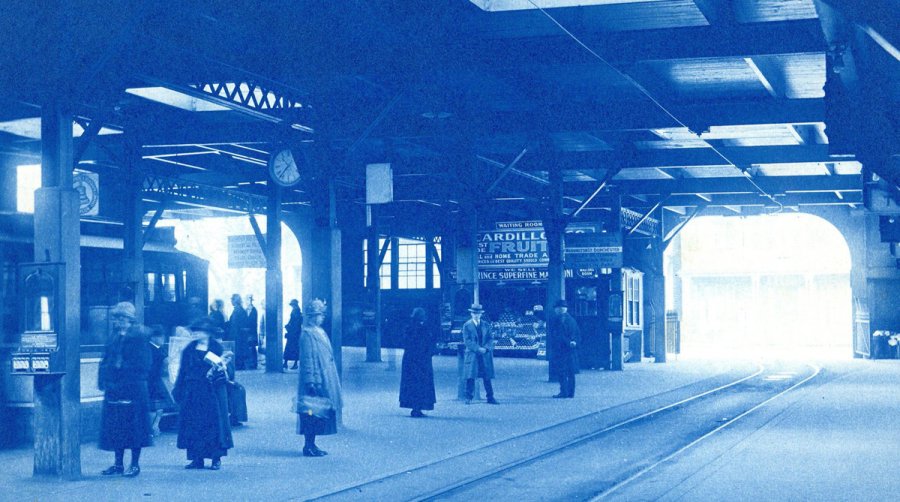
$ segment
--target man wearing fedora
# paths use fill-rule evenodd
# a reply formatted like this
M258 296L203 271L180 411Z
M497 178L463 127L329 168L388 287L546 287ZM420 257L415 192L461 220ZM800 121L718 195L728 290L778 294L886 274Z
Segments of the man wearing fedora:
M554 398L573 398L575 389L575 376L577 365L577 354L576 349L581 339L580 330L575 320L568 312L568 303L564 300L558 300L554 306L554 314L549 323L549 335L553 350L552 355L554 363L558 370L560 391Z
M464 324L462 330L464 344L465 348L463 373L466 379L466 404L470 404L474 393L474 378L482 378L487 398L487 404L499 404L495 398L491 381L494 376L493 353L494 343L490 326L481 320L484 310L482 305L475 303L469 309L472 318Z

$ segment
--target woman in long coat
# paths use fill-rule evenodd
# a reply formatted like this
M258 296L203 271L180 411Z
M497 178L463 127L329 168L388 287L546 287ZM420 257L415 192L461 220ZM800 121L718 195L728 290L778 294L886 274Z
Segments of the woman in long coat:
M299 357L299 339L302 327L303 319L299 304L295 298L290 301L291 311L289 320L285 327L286 332L285 336L286 342L283 355L283 369L287 369L288 361L295 361L291 369L297 369Z
M433 410L436 402L432 361L433 351L436 341L432 331L426 324L427 318L425 310L418 307L413 310L411 323L405 334L399 399L401 408L411 408L411 417L425 417L421 410Z
M135 308L130 302L121 302L109 311L113 327L113 333L105 348L104 356L99 366L98 385L105 393L101 417L101 427L99 445L100 449L116 452L114 465L102 471L103 475L121 474L127 477L136 477L140 472L139 461L142 448L152 444L149 412L150 404L148 380L152 359L149 343L144 329L134 326ZM124 449L131 449L132 454L130 468L124 469Z
M188 469L202 469L206 458L212 459L211 470L221 469L221 457L226 456L233 443L229 419L228 401L225 387L227 379L224 365L221 361L223 346L211 336L217 329L210 320L205 318L197 321L191 327L197 339L187 344L182 353L180 366L173 392L173 396L180 407L179 425L177 448L187 450L187 457L191 462L184 467Z
M337 433L337 418L341 413L342 405L341 386L333 355L333 349L329 339L321 325L324 319L326 307L323 301L316 299L308 306L299 340L300 352L298 389L297 394L298 412L297 434L304 436L305 440L302 455L312 457L324 456L328 453L316 447L315 440L317 435L331 435ZM325 397L331 401L331 408L327 417L323 418L302 412L299 405L304 395Z

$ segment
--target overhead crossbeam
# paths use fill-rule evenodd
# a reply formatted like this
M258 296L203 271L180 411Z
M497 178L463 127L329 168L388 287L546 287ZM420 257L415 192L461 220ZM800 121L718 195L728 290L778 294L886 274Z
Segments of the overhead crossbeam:
M262 214L266 212L267 199L263 196L225 189L214 186L150 174L145 176L141 193L145 196L162 196L172 202L176 202L203 207L217 208L255 214Z
M645 215L637 211L623 207L620 212L621 218L621 223L624 228L629 230L628 234L637 233L648 236L659 236L659 220L649 217L652 210ZM652 209L654 210L660 205L658 204Z

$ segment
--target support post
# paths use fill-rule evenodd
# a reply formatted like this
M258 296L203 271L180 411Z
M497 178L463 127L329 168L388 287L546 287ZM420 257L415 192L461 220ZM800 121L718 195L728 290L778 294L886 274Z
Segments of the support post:
M381 256L379 245L379 235L376 217L376 205L369 204L366 208L367 226L367 274L368 306L374 310L374 326L366 332L366 362L381 362L382 319L380 278Z
M280 208L282 200L282 188L274 183L269 183L267 206L267 236L265 240L265 249L267 265L265 276L265 286L266 294L265 307L266 373L275 373L282 372L283 346L282 342L283 310L283 283L281 269L281 215ZM255 219L251 214L251 220L255 225Z
M141 158L139 145L134 138L129 138L126 147L126 152L129 169L125 174L124 184L127 188L123 203L123 218L124 226L123 249L123 275L129 291L119 291L119 301L129 301L135 305L137 322L144 323L144 271L143 250L145 238L143 231L143 206L141 194L143 183L143 177L140 173ZM148 238L153 231L152 227L148 232Z
M567 224L567 218L563 211L563 174L559 166L555 162L549 165L550 191L550 197L543 224L548 246L548 268L547 301L545 308L549 326L549 320L556 302L565 298L564 259L564 237ZM547 353L548 363L548 381L553 382L558 381L558 369L553 352L553 344L549 342L549 337L553 335L548 333Z
M81 477L80 435L80 234L79 197L72 187L73 153L72 116L57 103L49 103L42 108L42 177L43 187L36 192L34 222L34 260L65 263L65 275L57 284L57 297L64 300L58 303L58 338L60 359L64 361L63 375L43 375L34 377L34 454L33 475L77 479Z
M624 370L623 345L624 287L621 268L613 268L610 286L608 317L608 326L611 339L610 344L611 349L610 358L610 369L616 371ZM623 229L621 214L621 195L613 197L613 205L611 213L614 228L621 233Z

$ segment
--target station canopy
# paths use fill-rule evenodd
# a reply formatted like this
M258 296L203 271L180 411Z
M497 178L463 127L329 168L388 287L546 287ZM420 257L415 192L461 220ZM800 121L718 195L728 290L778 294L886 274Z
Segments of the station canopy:
M402 215L414 210L453 212L478 199L502 218L534 219L561 178L564 213L588 220L620 198L623 207L640 215L660 206L674 214L755 214L863 204L862 162L855 150L835 145L826 89L829 71L848 72L864 64L834 45L833 20L843 15L886 63L864 62L897 73L897 39L883 14L889 2L873 1L867 15L843 0L625 0L555 1L540 0L391 2L219 1L188 2L75 0L54 2L9 2L0 9L0 24L5 35L0 88L0 167L40 163L40 106L61 99L74 114L75 154L79 169L115 176L136 169L144 178L144 198L150 211L166 197L173 218L263 211L270 181L266 163L273 152L290 147L303 171L303 182L284 191L285 211L309 205L317 190L308 180L333 178L340 201L365 204L366 164L391 163L394 203L387 211ZM875 166L884 179L896 180L897 165ZM898 92L884 107L897 109Z

